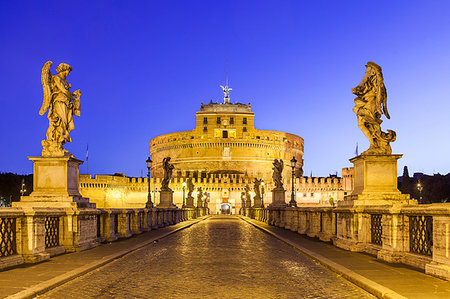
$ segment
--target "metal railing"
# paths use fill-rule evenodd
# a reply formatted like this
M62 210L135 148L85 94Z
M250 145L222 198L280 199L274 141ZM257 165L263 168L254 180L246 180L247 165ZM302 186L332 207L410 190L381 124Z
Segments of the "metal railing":
M45 220L45 247L48 248L59 246L59 217L46 217Z
M425 216L408 216L409 220L409 234L410 248L410 252L414 253L428 256L432 256L433 238L433 220L432 216Z
M16 254L16 218L0 218L0 257L3 257Z
M382 214L371 214L371 243L373 244L382 246Z

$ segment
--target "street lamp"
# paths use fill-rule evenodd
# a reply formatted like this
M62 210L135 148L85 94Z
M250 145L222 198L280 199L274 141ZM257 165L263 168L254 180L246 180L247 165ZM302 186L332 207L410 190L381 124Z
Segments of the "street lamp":
M26 191L26 186L24 181L24 177L22 180L20 194L21 192L21 196L24 196L24 194L27 190Z
M150 155L146 161L146 163L148 171L148 199L146 204L146 208L153 208L153 204L151 198L151 188L150 181L151 175L152 161Z
M423 187L420 182L420 180L417 185L417 188L420 194L419 204L420 203L422 203L422 193Z
M182 208L185 208L186 207L185 200L185 192L186 182L184 182L182 183L183 195L183 201Z
M261 187L262 185L261 192L262 196L261 203L261 208L264 208L264 200L265 186L264 188L265 184L264 182L261 182Z
M291 162L292 172L292 184L291 199L289 203L289 206L292 207L297 207L297 203L295 199L295 168L297 161L294 156L290 161Z

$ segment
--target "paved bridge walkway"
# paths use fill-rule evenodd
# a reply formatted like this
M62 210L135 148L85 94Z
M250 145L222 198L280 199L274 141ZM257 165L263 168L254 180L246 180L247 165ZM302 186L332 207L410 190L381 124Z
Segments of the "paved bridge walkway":
M43 298L90 298L94 297L159 298L369 298L373 296L285 243L286 241L299 242L304 245L308 242L315 245L322 254L332 252L331 256L337 256L336 252L326 248L327 244L300 238L298 234L266 226L262 223L253 221L249 223L236 216L214 216L201 221L190 221L140 235L127 240L104 245L82 252L58 256L47 262L0 272L0 293L2 297L16 293L15 297L33 296L40 293ZM450 283L430 277L420 272L408 269L427 282L433 282L433 290L426 285L427 298L446 296L450 293ZM371 264L358 257L359 254L342 251L348 260L354 257L360 268L370 268ZM284 242L265 232L256 228L252 223L283 238ZM418 289L419 282L414 281Z

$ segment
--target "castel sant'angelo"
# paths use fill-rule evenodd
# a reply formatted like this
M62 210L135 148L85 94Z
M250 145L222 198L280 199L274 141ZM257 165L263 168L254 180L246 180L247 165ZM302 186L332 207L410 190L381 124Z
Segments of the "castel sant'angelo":
M252 191L254 178L263 180L262 188L264 204L271 204L271 191L274 186L272 180L274 158L284 160L283 179L287 195L290 199L292 186L292 170L289 162L294 156L297 161L294 171L296 200L301 205L330 205L343 198L352 188L352 169L343 168L343 178L333 177L322 178L316 177L304 177L302 168L303 164L304 140L299 136L284 132L256 129L254 125L254 114L251 110L251 104L231 103L229 94L230 88L224 86L224 103L201 104L200 109L196 114L196 127L191 131L176 132L155 137L150 142L150 153L153 160L152 178L150 183L153 199L158 203L158 193L163 175L162 161L166 157L171 157L170 163L174 165L173 176L169 187L174 191L173 199L175 204L180 207L188 191L182 184L191 178L196 191L200 186L207 196L207 200L211 213L218 213L225 208L235 214L241 206L241 196L248 184ZM100 208L129 208L144 207L147 200L148 184L147 178L130 178L120 174L114 175L80 175L80 191Z

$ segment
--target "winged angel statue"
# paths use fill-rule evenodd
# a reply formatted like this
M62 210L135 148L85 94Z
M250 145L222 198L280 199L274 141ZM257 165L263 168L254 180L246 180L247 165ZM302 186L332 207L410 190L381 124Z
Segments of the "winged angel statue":
M49 126L46 135L46 140L42 140L43 149L42 156L70 156L69 152L63 148L64 143L72 141L69 134L74 128L73 115L80 116L80 99L81 93L79 89L71 93L70 90L71 86L66 79L72 70L71 66L65 63L60 63L56 70L57 72L56 76L51 74L50 69L53 63L52 61L47 61L43 67L41 77L44 96L42 105L39 114L42 115L48 111Z
M272 178L274 182L275 186L275 190L284 190L283 186L282 177L282 172L284 167L284 163L282 159L278 160L279 159L275 159L273 163L273 171Z
M389 143L396 140L396 133L392 130L388 130L388 133L381 131L380 125L382 122L381 117L383 113L390 120L390 116L387 109L387 94L383 79L382 68L373 62L368 62L366 65L366 72L363 79L359 85L352 89L352 93L358 96L354 99L355 105L353 109L357 116L358 121L358 125L370 142L370 147L362 154L391 154L392 150Z

